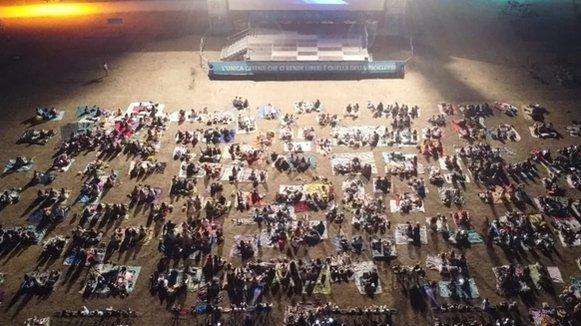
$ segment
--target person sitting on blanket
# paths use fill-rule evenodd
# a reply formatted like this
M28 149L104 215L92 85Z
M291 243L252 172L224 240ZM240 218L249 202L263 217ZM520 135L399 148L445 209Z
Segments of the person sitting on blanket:
M58 116L58 112L57 111L54 107L48 108L42 107L38 107L36 110L36 116L37 116L39 120L45 120L45 121L54 119Z
M320 113L317 117L317 119L319 126L323 127L329 125L333 127L335 127L338 121L338 119L337 115L332 115L328 113Z
M228 207L226 197L220 194L217 199L212 197L206 203L205 208L207 216L207 217L212 218L217 217L225 213L228 209Z
M535 122L532 127L532 131L534 135L540 138L557 138L560 136L559 135L555 128L554 128L552 123L536 122Z
M14 163L11 168L11 170L17 170L25 166L29 165L33 163L33 159L29 159L24 156L17 156L14 161Z
M181 144L179 143L186 145L190 143L194 146L196 146L199 140L200 134L201 136L201 132L200 130L188 131L183 132L179 129L178 131L175 138L176 138L176 143Z
M364 272L361 276L360 278L360 282L364 290L365 294L371 297L373 297L376 291L379 284L379 277L376 269L371 270L373 271Z
M270 146L274 143L275 133L272 131L264 132L260 131L257 136L256 139L257 139L257 143L262 147L263 146L269 147Z
M5 207L3 206L11 205L17 203L20 199L20 193L22 189L20 188L11 188L11 189L3 191L0 195L0 207Z
M216 146L211 146L213 147L206 146L206 148L201 150L201 153L200 162L209 162L216 163L220 161L222 152L220 148Z
M326 220L330 223L335 223L341 225L345 218L345 215L343 211L339 209L339 207L335 205L333 205L325 214L325 216Z
M303 129L303 138L308 141L312 141L315 139L316 135L314 127L310 127Z
M150 215L151 220L155 221L162 220L162 221L170 215L173 211L173 205L169 204L164 203L166 202L162 202L159 204L151 204Z
M439 127L443 127L446 126L446 118L444 114L436 114L429 118L428 117L428 121L431 125ZM432 128L428 128L429 131ZM440 131L441 133L441 128Z
M40 254L40 259L45 259L47 260L53 258L59 258L62 253L64 249L66 242L66 238L62 236L58 236L51 239L44 244L41 255Z
M443 176L439 167L435 166L430 166L429 171L429 182L432 184L440 186L441 185L445 182L444 176Z
M426 190L424 182L424 180L420 178L414 178L408 181L408 186L414 190L419 197L424 198L426 197Z
M61 276L61 272L57 270L51 270L43 273L39 275L32 273L28 273L24 275L24 279L21 284L19 294L31 294L48 295L52 293L54 286Z
M16 228L6 229L0 224L0 251L3 251L7 249L11 249L16 247L20 245L25 246L36 244L38 241L37 235L32 230L24 228Z
M43 183L44 184L51 184L54 180L56 178L56 174L52 171L46 172L35 170L34 173L33 177L30 182L31 185L35 185Z
M546 177L542 179L542 183L549 196L557 196L563 192L563 189L559 186L558 179L556 175L551 175L550 177Z
M252 245L243 240L240 240L238 244L236 244L238 250L243 260L251 259L254 255L254 249Z
M178 195L187 195L194 191L194 190L196 183L196 179L192 178L180 178L177 176L173 176L170 191L171 194Z
M450 215L456 224L460 228L470 229L470 213L467 212L469 211L462 210L461 211L457 211L452 213L450 213Z
M454 204L458 206L461 206L464 202L464 198L461 193L459 189L454 187L445 187L439 189L439 196L441 201L444 205L448 207Z
M281 121L282 125L285 126L291 126L295 124L298 119L298 117L297 117L293 114L286 113L283 117Z
M387 176L383 176L385 177L379 177L374 181L375 183L375 188L385 194L389 193L389 192L391 188L391 182L389 177Z
M505 124L501 124L496 128L491 131L491 135L492 139L503 141L509 140L512 141L516 141L517 134L512 125Z
M423 205L422 200L419 196L411 194L407 192L401 193L403 194L397 193L396 196L396 204L399 208L400 211L404 213L408 213L415 209L415 208L420 209Z
M447 115L454 115L455 113L455 109L453 105L449 103L441 103L440 106L442 107L442 111Z
M233 107L237 109L238 110L243 110L249 107L249 103L247 99L244 99L241 97L236 96L232 102Z
M252 131L256 130L256 124L254 118L253 118L239 114L238 117L238 128L239 130L243 130L248 133Z
M353 105L349 104L345 109L344 114L345 117L349 117L356 118L359 116L359 105L360 104L356 103Z
M491 189L487 189L478 193L478 195L482 202L489 205L493 204L494 196L493 198L493 193Z

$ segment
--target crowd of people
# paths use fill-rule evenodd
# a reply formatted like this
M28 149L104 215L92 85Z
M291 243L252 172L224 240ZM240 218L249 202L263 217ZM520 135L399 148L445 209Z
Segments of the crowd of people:
M87 271L82 295L88 297L100 294L127 297L134 285L132 266L118 265L103 269L115 254L145 246L154 236L160 238L157 247L161 257L150 279L150 293L168 303L167 308L180 314L183 308L175 301L196 290L196 302L218 307L226 295L234 310L270 310L268 300L279 293L294 298L330 293L331 283L354 282L361 293L372 298L381 291L382 272L374 263L363 271L351 256L365 257L369 248L373 261L398 259L394 246L407 243L419 247L426 243L424 225L411 217L394 229L397 242L390 235L392 223L401 214L425 212L430 185L435 185L441 203L456 210L427 219L427 225L450 243L469 249L479 218L467 206L467 185L472 179L480 188L479 198L491 207L500 202L537 205L539 214L513 210L485 222L487 244L500 246L509 255L526 255L537 250L548 256L556 251L554 229L564 238L563 243L573 246L581 237L581 229L561 222L552 227L544 218L570 218L572 206L560 181L565 179L578 189L580 165L578 146L534 150L524 161L508 162L508 150L491 146L486 137L503 142L516 141L520 137L511 123L487 129L483 120L493 115L495 107L488 104L441 105L442 113L428 118L429 127L416 130L421 109L416 105L367 103L372 117L392 121L375 126L341 126L341 119L359 119L364 113L356 102L346 106L342 117L324 111L320 101L295 103L295 114L268 112L263 118L282 124L280 135L287 153L279 154L271 148L277 135L275 131L260 132L252 145L238 140L238 135L257 131L256 118L248 112L248 100L238 97L231 102L237 112L229 115L209 114L207 110L178 111L177 122L201 122L207 126L176 132L173 158L180 164L179 174L172 177L169 191L171 202L163 201L163 187L137 182L124 202L104 203L100 201L107 191L120 183L120 174L105 162L124 152L132 160L128 175L140 179L154 173L163 174L168 164L157 159L170 119L157 103L142 104L125 114L110 114L86 108L84 112L99 121L93 128L75 131L65 138L52 159L52 171L34 173L31 185L48 185L83 152L96 152L98 157L81 172L81 189L77 201L84 205L77 227L70 236L54 236L43 242L39 263L64 257L66 266ZM329 305L314 310L298 309L287 315L287 325L337 324L337 315L350 314L383 316L360 321L360 325L390 325L393 311L384 306L347 312ZM438 270L453 300L464 298L473 285L465 253L446 252L437 256ZM551 283L542 267L541 281L533 281L529 267L508 266L496 269L500 295L528 294ZM40 225L53 226L68 217L70 189L39 188L36 201ZM427 293L443 285L429 280L423 266L395 264L390 273L409 296L416 290ZM41 243L42 236L37 228L0 228L0 251ZM60 278L60 270L26 274L20 292L49 295ZM332 148L343 145L355 149L398 146L402 151L382 152L386 171L381 174L366 156L332 155ZM334 190L334 181L317 174L318 163L301 141L315 142L322 153L332 157L332 171L343 180L340 201ZM449 114L464 116L451 127L464 130L464 138L470 141L451 150L443 144ZM231 241L224 235L224 218L229 212L242 225L255 223L258 230L243 231ZM328 240L333 234L338 256L301 258L303 252ZM269 175L268 165L292 178L301 173L298 183L273 190L269 181L280 174ZM55 133L51 130L27 130L19 142L46 144ZM300 125L301 114L316 113L319 127L331 126L330 138L320 138L317 127ZM540 120L537 108L529 112L534 118L533 134L548 138L555 127ZM0 206L18 204L22 188L11 188L0 193ZM539 178L547 193L533 199L526 190L527 181ZM571 312L577 305L574 288L561 294ZM148 224L124 223L141 210L148 213ZM431 303L437 313L461 312L470 307L437 306ZM11 166L12 171L31 164L33 160L18 155ZM213 249L231 243L230 258L223 258ZM277 249L284 257L267 259L263 255L266 248ZM54 119L59 112L44 109L36 113L44 119ZM517 322L508 315L494 320L497 325L512 325ZM423 178L423 162L430 163L428 181ZM97 314L84 307L77 315L90 316ZM352 234L343 232L345 220L350 221ZM174 209L174 204L182 199L182 210ZM314 171L311 183L302 179ZM478 321L461 321L455 324L474 324ZM483 303L482 312L494 309ZM549 170L545 178L539 166ZM186 215L178 223L175 214ZM368 186L374 188L371 194L365 193ZM450 230L448 220L457 227ZM404 150L409 145L415 153Z

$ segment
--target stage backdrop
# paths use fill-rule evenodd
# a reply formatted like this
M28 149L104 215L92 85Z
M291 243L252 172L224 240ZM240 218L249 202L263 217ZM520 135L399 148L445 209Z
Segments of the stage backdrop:
M352 78L364 78L368 77L373 78L383 77L388 78L402 78L405 73L405 61L329 61L325 62L317 61L294 61L288 62L254 61L226 61L222 62L209 62L209 76L212 78L224 78L237 76L242 77L246 76L251 77L263 77L288 76L297 75L314 77L321 76L332 76Z
M384 11L384 0L228 0L230 10L247 11L273 11L296 10L306 11L311 10L328 10L351 11Z

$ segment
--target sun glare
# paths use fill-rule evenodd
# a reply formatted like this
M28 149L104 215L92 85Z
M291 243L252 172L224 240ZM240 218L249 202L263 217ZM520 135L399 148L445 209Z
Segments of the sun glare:
M58 4L44 4L34 5L14 6L0 7L0 18L6 19L15 18L29 18L52 17L78 16L91 14L95 12L95 8L87 4L64 3Z

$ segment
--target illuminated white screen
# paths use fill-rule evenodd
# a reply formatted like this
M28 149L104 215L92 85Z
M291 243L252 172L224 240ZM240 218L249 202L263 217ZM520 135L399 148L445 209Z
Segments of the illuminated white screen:
M384 0L229 0L229 10L241 10L245 11L252 10L278 11L291 10L331 10L354 11L383 11L384 7Z

